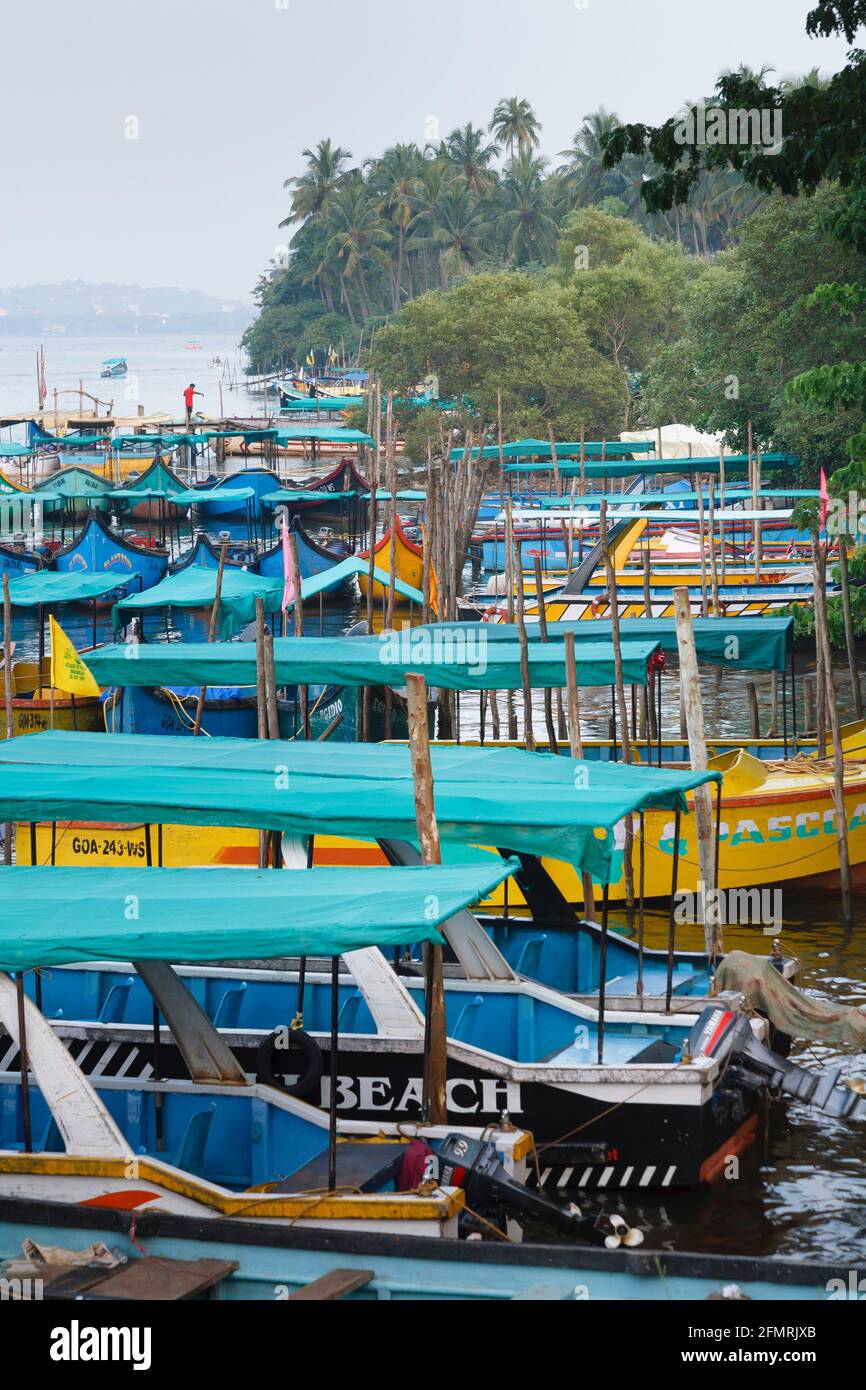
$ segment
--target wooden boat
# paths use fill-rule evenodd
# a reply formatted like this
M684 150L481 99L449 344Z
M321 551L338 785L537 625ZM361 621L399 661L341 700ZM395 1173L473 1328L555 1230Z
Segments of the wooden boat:
M313 539L300 523L299 519L294 517L290 528L295 537L301 581L323 573L332 568L351 553L350 546L335 536L323 544ZM259 555L255 568L260 575L283 577L284 565L282 541Z
M74 463L62 467L43 482L38 483L35 490L58 494L62 500L58 505L66 514L87 515L97 509L108 510L111 500L106 496L112 486L111 480L90 468Z
M99 696L75 697L56 690L52 703L50 685L50 656L44 656L41 673L37 661L13 660L13 737L46 730L50 728L93 732L102 728L102 716ZM6 712L5 687L2 681L4 661L0 650L0 738L6 738Z
M610 1250L577 1248L567 1243L510 1245L494 1242L431 1241L404 1233L372 1235L359 1230L262 1228L238 1218L205 1223L195 1217L139 1209L132 1232L128 1213L110 1207L70 1205L54 1201L0 1198L0 1274L6 1274L6 1286L24 1298L37 1295L39 1271L21 1262L23 1241L61 1248L106 1244L132 1264L154 1255L170 1260L230 1256L234 1269L219 1286L220 1300L286 1301L293 1298L362 1301L458 1300L475 1302L534 1301L722 1301L823 1302L830 1298L844 1299L861 1287L865 1268L851 1269L851 1262L833 1263L798 1259L630 1249Z
M102 379L111 379L122 378L126 376L128 371L127 360L123 357L104 359L102 365L103 370L99 373Z
M42 557L15 545L0 544L0 575L6 573L12 578L19 574L30 573L42 568L44 563Z
M345 493L361 494L365 497L370 492L370 485L353 458L343 457L335 468L323 477L304 480L296 484L299 491L308 491L312 494L309 500L299 497L292 499L291 512L309 522L312 518L321 521L338 521L344 519L348 510L350 517L355 509L364 507L364 501L357 496L346 498ZM333 503L316 495L323 493L335 494Z
M205 532L199 532L196 536L192 548L169 565L169 572L173 574L191 567L204 568L218 570L220 560L220 548ZM237 567L242 564L235 552L245 552L245 548L239 544L229 546L225 563Z
M104 709L105 728L108 733L153 734L192 736L195 728L199 691L184 687L156 688L127 687L121 690L113 689L106 697ZM257 710L254 696L237 688L209 687L203 704L200 731L203 736L253 738L257 737Z
M396 524L395 571L398 578L416 590L421 590L423 583L423 550L407 537L398 518ZM390 530L374 547L377 568L390 575L391 571L391 535ZM386 587L374 580L373 588L374 598L379 602L387 593ZM362 598L366 598L368 587L368 577L362 573L357 577ZM398 604L404 602L398 592L395 597ZM360 557L368 560L369 550Z
M142 590L152 587L165 577L168 567L168 552L142 539L138 540L121 534L113 529L98 515L92 514L79 534L69 543L56 551L52 563L52 568L59 572L116 572L123 575L139 574ZM103 606L111 606L112 599L103 600Z
M245 520L259 515L262 497L281 488L281 482L277 474L264 468L250 468L226 475L214 483L213 479L202 485L202 491L208 492L208 497L195 505L195 510L201 517L223 520ZM239 488L252 488L254 496L246 502L239 503L236 499L219 500L219 491L224 488L227 492Z
M162 457L150 460L134 455L137 470L143 468L137 477L133 477L131 472L125 473L126 481L124 485L129 494L129 498L112 498L113 504L133 519L158 523L176 520L187 514L187 505L179 506L170 500L172 493L186 492L186 485ZM136 494L144 494L149 492L162 494L158 496L144 496L136 501ZM128 461L129 455L120 456L121 465Z

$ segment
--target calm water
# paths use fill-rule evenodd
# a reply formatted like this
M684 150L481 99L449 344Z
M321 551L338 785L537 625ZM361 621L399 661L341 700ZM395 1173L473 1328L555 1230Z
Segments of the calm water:
M55 388L59 392L58 409L77 413L79 380L83 380L84 390L104 402L113 402L116 417L133 417L143 405L145 414L167 413L177 420L183 419L182 391L192 380L205 396L195 404L205 416L217 417L221 414L220 387L224 414L250 416L262 414L264 397L248 393L243 370L245 359L233 332L224 336L208 335L193 340L181 335L151 336L119 336L106 343L95 337L56 336L44 338L47 394L46 409L53 409ZM0 336L0 414L23 413L36 408L36 354L40 340ZM125 356L130 370L125 378L110 380L99 377L103 358ZM188 340L200 343L198 351L185 348ZM13 439L24 439L21 429L10 432Z

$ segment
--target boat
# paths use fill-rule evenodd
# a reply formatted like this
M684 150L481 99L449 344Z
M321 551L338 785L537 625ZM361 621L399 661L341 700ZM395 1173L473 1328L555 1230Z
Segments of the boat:
M0 544L0 574L9 574L10 578L23 573L31 573L43 567L44 562L41 556L26 549L23 544Z
M143 539L127 536L113 529L98 514L91 514L82 529L72 541L55 552L52 562L52 569L59 573L114 573L139 576L141 590L146 590L156 585L165 577L168 567L168 552ZM104 602L106 606L111 606L110 596Z
M291 522L290 530L295 539L301 581L326 572L351 554L349 544L332 535L322 543L314 539L302 526L296 516ZM259 574L270 577L284 577L284 561L282 540L276 545L261 553L256 561L256 569Z
M111 480L75 463L66 466L36 485L35 491L51 498L53 503L46 503L46 508L62 511L65 515L82 516L88 515L97 510L108 510L110 506L109 493L112 485Z
M51 693L51 657L45 655L40 669L39 661L21 659L12 661L13 697L13 737L54 729L73 731L98 731L102 725L99 697L92 696L77 697L58 691ZM0 738L6 738L6 709L5 688L2 679L5 664L3 654L0 649Z
M419 591L423 589L423 551L406 534L398 517L395 521L396 540L395 545L395 573L397 578ZM390 529L375 546L376 567L389 575L391 571L391 534ZM374 579L373 590L374 597L378 602L387 597L388 589ZM369 579L362 573L357 577L362 598L367 597ZM395 594L396 603L402 603L401 595ZM361 555L361 559L369 559L369 551Z
M160 455L149 461L143 458L135 460L143 466L142 472L127 472L123 489L112 492L112 502L133 519L161 524L177 520L186 515L189 506L176 504L171 500L172 496L187 493L187 486ZM128 463L131 456L124 453L123 462Z
M200 691L187 687L115 688L106 692L104 703L104 722L107 733L192 736L195 730ZM257 710L254 694L237 687L207 687L200 722L200 735L208 737L256 738L258 731Z
M210 479L197 489L208 496L203 496L201 502L195 504L195 510L201 517L226 521L237 520L246 521L259 515L262 497L280 488L281 482L277 474L265 468L250 468L226 475L218 480ZM252 496L240 503L236 497L220 500L220 491L230 493L240 488L252 490Z
M123 357L116 357L103 360L100 374L101 378L108 378L112 379L125 377L128 371L127 360Z

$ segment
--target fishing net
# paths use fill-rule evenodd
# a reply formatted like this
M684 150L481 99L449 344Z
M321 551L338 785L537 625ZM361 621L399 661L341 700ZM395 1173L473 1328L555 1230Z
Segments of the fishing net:
M839 1005L806 994L784 978L770 960L739 951L728 953L716 972L717 991L731 991L742 995L750 1008L767 1016L778 1029L792 1037L812 1041L820 1041L855 1050L866 1050L866 1013L855 1007Z

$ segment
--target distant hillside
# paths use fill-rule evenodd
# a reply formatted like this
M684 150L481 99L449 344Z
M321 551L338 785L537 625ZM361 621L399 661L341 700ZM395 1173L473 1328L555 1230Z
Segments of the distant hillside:
M200 292L171 287L145 288L137 285L93 284L77 281L67 281L58 285L30 285L0 290L0 335L35 335L62 332L103 334L107 331L151 333L170 332L204 332L229 328L242 331L253 318L253 308L235 300L225 300Z

